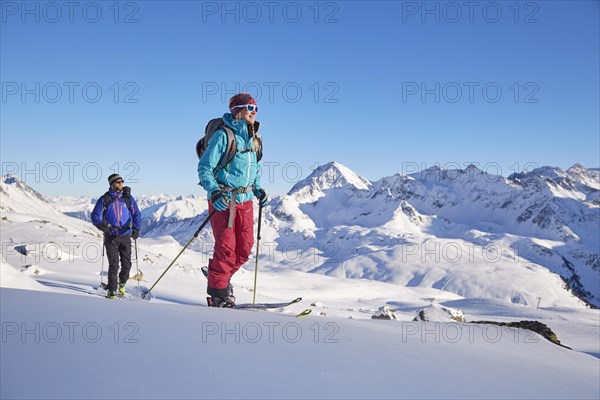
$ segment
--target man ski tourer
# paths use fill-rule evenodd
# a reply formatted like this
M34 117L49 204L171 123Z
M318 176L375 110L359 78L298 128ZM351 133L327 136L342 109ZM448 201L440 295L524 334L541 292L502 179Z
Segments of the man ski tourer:
M207 127L208 134L212 123L220 124L219 128L210 133L198 165L198 173L201 185L207 190L209 211L217 210L210 220L215 242L213 258L209 260L208 273L208 285L207 289L209 306L235 308L235 300L230 282L232 276L249 258L253 244L253 198L257 197L262 207L268 203L267 196L261 186L258 162L262 154L262 141L258 132L259 123L255 119L259 108L255 100L249 93L240 93L231 98L229 104L230 113L224 113L223 118L211 121ZM224 158L229 158L223 166Z
M127 186L123 187L124 181L119 174L111 174L108 178L109 190L102 196L97 201L91 216L92 223L104 233L104 240L109 266L108 271L107 298L112 299L125 294L125 288L131 267L131 239L137 240L141 226L141 217L139 209ZM119 274L119 259L121 264L121 270Z

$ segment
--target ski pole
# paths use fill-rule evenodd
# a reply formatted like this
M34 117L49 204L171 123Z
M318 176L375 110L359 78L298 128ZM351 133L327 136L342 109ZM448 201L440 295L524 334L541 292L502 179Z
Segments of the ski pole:
M258 224L257 235L256 254L255 275L254 279L253 298L253 304L255 304L256 297L256 293L257 273L258 269L259 249L259 244L261 237L260 235L261 229L262 211L263 207L261 203L259 203L259 209Z
M189 240L183 248L160 276L157 280L151 287L151 288L146 291L142 294L142 298L146 299L148 295L151 291L162 278L180 256L191 243L195 238L197 238L200 232L205 226L216 212L217 211L213 209L213 210L194 234Z
M102 288L104 267L104 253L105 247L104 240L104 236L103 234L102 251L102 257L101 265L102 265L100 277L100 288Z
M137 240L138 239L134 239L135 254L136 262L136 274L138 278L137 281L138 288L139 288L140 282L139 268L138 259Z

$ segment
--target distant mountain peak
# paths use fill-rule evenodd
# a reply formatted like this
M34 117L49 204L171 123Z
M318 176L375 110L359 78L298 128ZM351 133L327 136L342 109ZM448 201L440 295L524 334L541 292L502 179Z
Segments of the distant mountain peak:
M513 180L517 179L522 180L533 180L541 178L544 179L558 180L562 179L568 175L562 169L558 167L546 166L541 166L529 171L525 171L511 174L508 178L509 180Z
M567 169L567 172L575 171L580 170L587 170L584 166L578 163L574 164L574 165Z
M564 180L574 179L578 181L584 180L587 178L595 178L597 171L591 168L589 169L578 163L576 163L565 171L558 167L545 166L539 167L527 172L515 173L509 176L509 179L517 178L522 180L525 179L549 179L556 182L566 181Z
M3 183L8 184L12 184L19 183L20 181L18 178L11 174L5 174L2 178Z
M33 194L40 199L46 201L42 195L32 188L26 183L17 177L11 174L4 174L1 179L3 184L8 186L9 185L14 188L19 190Z
M38 210L43 212L43 209L50 209L54 213L59 213L58 209L52 205L38 192L28 185L28 184L12 174L6 174L2 176L0 183L0 192L3 196L1 208L6 210L32 214L37 216Z
M333 161L318 167L305 179L296 183L292 189L288 193L288 195L297 194L302 195L315 196L319 197L320 193L325 190L335 188L340 188L346 186L359 190L367 190L371 188L372 184L369 180L361 176L342 164Z
M438 183L442 182L451 183L461 183L461 184L478 182L482 181L489 182L499 182L503 180L501 176L488 173L473 164L469 164L466 168L462 169L461 168L447 169L436 165L415 173L408 175L411 178L422 183Z

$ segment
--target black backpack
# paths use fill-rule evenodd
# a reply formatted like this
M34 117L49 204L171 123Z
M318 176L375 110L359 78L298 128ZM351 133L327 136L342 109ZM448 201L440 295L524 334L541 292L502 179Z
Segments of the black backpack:
M217 130L222 129L225 131L227 138L227 149L221 157L217 166L214 172L215 174L220 170L226 167L229 162L233 159L237 151L235 138L233 130L224 122L223 118L216 118L209 121L205 129L205 135L196 143L196 152L199 159L201 158L208 145L209 140ZM262 138L257 133L260 125L259 121L255 121L254 126L255 135L258 141L258 146L256 150L257 162L262 159ZM240 152L253 151L251 150L241 150Z
M110 204L114 202L114 198L110 194L108 190L103 196L103 207L102 220L105 221L105 215ZM123 190L123 196L122 196L125 200L127 208L133 214L134 210L132 209L131 202L131 188L128 186L124 186L122 192ZM129 220L132 222L132 218Z

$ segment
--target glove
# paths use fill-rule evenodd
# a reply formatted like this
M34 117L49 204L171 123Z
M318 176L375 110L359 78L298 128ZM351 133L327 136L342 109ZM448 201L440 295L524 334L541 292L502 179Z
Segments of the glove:
M97 226L99 230L101 230L105 234L110 235L111 231L111 228L104 222L101 223L101 224Z
M230 201L229 197L227 193L220 190L217 190L211 193L211 199L214 209L218 211L223 211L227 209Z
M258 200L261 207L265 207L268 203L268 197L264 189L255 189L253 192L254 195Z
M135 239L139 238L139 230L135 229L133 229L131 236L132 239L137 240Z

